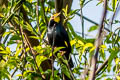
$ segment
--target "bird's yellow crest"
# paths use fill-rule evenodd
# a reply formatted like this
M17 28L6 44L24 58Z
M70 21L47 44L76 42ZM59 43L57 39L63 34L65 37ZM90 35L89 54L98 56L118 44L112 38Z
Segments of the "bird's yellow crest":
M54 13L56 14L52 15L50 20L53 19L54 19L55 22L59 23L60 21L60 16L59 18L60 13Z

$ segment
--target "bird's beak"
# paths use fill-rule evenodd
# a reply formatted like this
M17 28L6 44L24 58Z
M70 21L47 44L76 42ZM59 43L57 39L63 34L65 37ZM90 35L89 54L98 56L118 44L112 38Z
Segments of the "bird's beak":
M55 18L59 16L60 16L61 12L55 14L57 15L53 18Z
M61 12L57 13L52 16L51 16L50 20L52 20L53 18L53 20L61 14Z
M57 13L57 16L56 17L60 16L61 12Z

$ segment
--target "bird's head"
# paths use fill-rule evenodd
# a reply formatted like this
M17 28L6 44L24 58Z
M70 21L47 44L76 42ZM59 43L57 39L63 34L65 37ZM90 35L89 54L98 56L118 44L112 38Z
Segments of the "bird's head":
M52 20L57 23L61 22L60 21L60 13L55 13L55 14L51 16L50 21Z

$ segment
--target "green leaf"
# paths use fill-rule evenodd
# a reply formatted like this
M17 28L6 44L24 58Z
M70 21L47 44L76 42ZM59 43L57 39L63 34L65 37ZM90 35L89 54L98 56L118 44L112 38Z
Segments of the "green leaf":
M99 5L103 2L101 0L97 3L96 7L97 6Z
M27 70L26 71L25 70L23 74L24 78L28 73L33 73L34 71Z
M70 74L66 66L63 64L62 67L62 73L63 73L69 78L70 78Z
M95 26L91 26L88 31L89 32L93 31L97 29L98 29L99 26L97 25L93 25Z
M75 39L70 41L71 46L74 46L72 45L76 44L76 40Z
M41 35L41 36L42 41L44 37L46 32L47 28L44 28Z
M33 32L33 30L32 26L28 23L26 22L27 25L24 25L25 28L30 31Z
M22 48L21 48L17 50L15 54L16 57L18 57L18 56L22 50Z
M46 3L50 5L50 7L54 8L54 1L49 1Z
M114 11L108 6L107 5L107 10L112 11Z
M72 15L79 11L79 9L77 9L70 11L69 14Z
M22 77L22 74L18 74L15 76Z
M3 36L1 37L4 37L11 34L11 32L4 32Z
M89 47L93 47L95 46L91 43L86 43L83 48L82 51L83 54L85 50L86 49Z
M11 40L21 40L21 39L18 35L14 34L10 39Z
M37 57L36 55L36 61L38 66L40 66L41 63L47 59L47 57L38 55Z
M11 53L10 49L7 45L6 50L6 51L9 55Z
M53 54L54 52L54 54L61 49L66 48L64 47L56 47L54 50Z
M0 51L0 54L8 54L8 53L5 49L4 51Z
M108 61L108 66L110 66L112 62L112 61L117 55L120 51L119 50L117 47L113 47L113 48L108 51L111 53L111 54Z
M85 42L85 41L82 37L77 35L74 30L71 24L68 22L67 24L68 28L70 31L72 35L73 36L75 36L73 38L79 39L83 42Z
M29 12L32 12L33 10L33 8L30 2L26 1L24 4L26 8L27 8Z
M106 37L105 42L108 44L113 42L110 38L112 37L113 33L111 31Z
M29 38L38 39L40 39L40 37L36 36L29 36Z
M117 0L112 0L112 5L113 11L115 11Z

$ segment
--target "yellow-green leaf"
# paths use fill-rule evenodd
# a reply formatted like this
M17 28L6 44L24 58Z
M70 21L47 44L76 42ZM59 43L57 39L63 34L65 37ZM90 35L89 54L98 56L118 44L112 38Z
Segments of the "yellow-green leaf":
M22 77L22 74L18 74L15 76Z
M21 48L17 50L15 54L16 58L22 50L22 48Z
M106 45L101 45L101 48L105 48L103 49L107 48Z
M117 0L112 0L112 6L114 12L116 7L117 1Z
M6 47L6 53L7 51L10 55L11 52L9 47Z
M78 40L78 42L80 45L84 45L84 43L80 40Z
M36 61L38 66L40 66L40 65L42 62L43 61L47 59L47 57L38 55L37 57L36 55Z
M84 53L85 49L89 47L91 47L95 46L91 43L86 43L88 44L85 44L83 48L82 53Z
M74 40L71 40L70 43L72 47L76 42L75 38Z
M116 76L117 80L120 80L120 76Z

